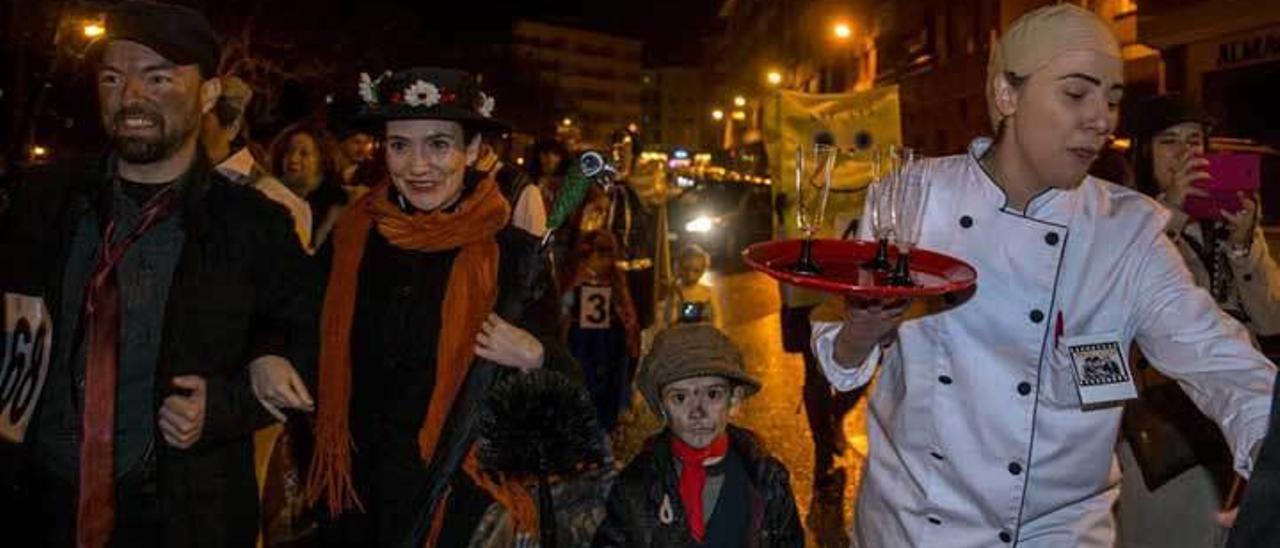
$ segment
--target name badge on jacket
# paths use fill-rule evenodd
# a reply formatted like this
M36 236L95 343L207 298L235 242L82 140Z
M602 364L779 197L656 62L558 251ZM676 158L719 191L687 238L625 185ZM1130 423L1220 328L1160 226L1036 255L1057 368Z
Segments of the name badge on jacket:
M1126 354L1118 333L1111 332L1094 335L1087 335L1067 338L1062 341L1066 348L1072 366L1072 370L1082 406L1086 408L1136 398L1137 394Z

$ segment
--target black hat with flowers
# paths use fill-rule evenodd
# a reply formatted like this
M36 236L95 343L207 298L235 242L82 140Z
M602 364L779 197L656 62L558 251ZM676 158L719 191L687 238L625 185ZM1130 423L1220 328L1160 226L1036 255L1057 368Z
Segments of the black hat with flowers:
M376 77L362 72L358 88L361 102L359 118L369 121L379 121L413 119L434 119L455 121L483 131L505 130L509 125L492 117L496 99L481 90L475 78L465 71L439 68L411 68L396 72L386 72Z

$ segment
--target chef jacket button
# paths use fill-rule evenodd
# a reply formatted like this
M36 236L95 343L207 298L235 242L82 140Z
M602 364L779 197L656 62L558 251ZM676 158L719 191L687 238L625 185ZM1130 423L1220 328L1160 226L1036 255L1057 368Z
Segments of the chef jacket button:
M927 519L931 524L936 525L941 525L941 520L935 517L928 517Z
M1022 382L1017 385L1017 390L1019 394L1025 396L1029 394L1032 389L1031 385L1027 382Z
M1001 541L1005 543L1008 543L1012 541L1012 536L1007 532L1001 531L998 536Z
M944 456L936 452L931 452L930 455L937 460L944 460Z
M1010 474L1015 475L1019 475L1022 473L1023 469L1022 465L1016 462L1011 462L1008 466L1008 470Z
M945 385L949 385L953 382L952 378L946 375L942 375L938 377L939 382Z
M1031 311L1029 315L1029 319L1034 323L1038 324L1043 321L1045 316L1043 312L1039 308Z
M972 227L973 223L973 219L968 215L964 215L959 219L959 223L962 228L968 228Z
M1050 246L1056 246L1059 242L1060 237L1057 233L1051 232L1045 235L1045 243Z

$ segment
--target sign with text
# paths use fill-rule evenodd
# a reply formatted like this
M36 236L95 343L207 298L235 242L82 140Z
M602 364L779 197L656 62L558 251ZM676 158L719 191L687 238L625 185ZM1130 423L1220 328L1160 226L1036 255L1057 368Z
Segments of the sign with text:
M4 327L0 350L0 438L13 442L21 442L42 390L48 371L51 346L52 326L43 298L17 294L5 293L4 298L3 323Z

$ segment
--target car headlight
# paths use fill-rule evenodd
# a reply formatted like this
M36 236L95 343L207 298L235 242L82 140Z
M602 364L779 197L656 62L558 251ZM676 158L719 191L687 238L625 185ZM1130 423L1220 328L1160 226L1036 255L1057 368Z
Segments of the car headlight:
M692 233L705 233L711 231L715 224L715 220L710 217L704 215L695 218L689 221L685 224L685 231Z

